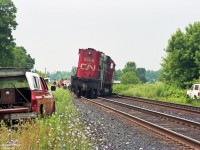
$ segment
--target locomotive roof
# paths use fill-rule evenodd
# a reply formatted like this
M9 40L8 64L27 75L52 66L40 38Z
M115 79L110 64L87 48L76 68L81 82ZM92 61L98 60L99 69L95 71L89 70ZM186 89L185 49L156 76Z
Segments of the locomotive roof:
M85 48L87 49L82 48L80 49L79 50L79 54L80 52L80 50L86 50L84 51L90 50L91 51L95 51L99 53L102 53L104 56L109 57L109 58L112 62L113 63L116 65L112 58L110 56L106 55L102 52L94 49L95 48Z
M88 51L86 50L94 51L98 52L103 53L103 52L96 50L93 48L85 48L87 49L81 48L83 49L79 49L79 51L82 50Z

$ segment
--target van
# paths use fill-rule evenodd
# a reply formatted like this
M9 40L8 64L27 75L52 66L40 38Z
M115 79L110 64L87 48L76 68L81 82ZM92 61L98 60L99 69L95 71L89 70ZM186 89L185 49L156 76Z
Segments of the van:
M200 84L193 84L189 90L187 90L186 97L189 98L196 99L200 99Z

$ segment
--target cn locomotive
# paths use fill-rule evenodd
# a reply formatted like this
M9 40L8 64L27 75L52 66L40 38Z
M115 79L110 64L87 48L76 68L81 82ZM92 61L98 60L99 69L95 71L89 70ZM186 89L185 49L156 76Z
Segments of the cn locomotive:
M76 72L74 76L71 77L71 90L79 97L81 96L89 98L95 98L98 96L103 96L110 95L112 94L112 90L113 76L115 68L115 64L113 60L102 52L96 50L92 48L87 48L89 49L79 49L79 56L78 67L76 68Z

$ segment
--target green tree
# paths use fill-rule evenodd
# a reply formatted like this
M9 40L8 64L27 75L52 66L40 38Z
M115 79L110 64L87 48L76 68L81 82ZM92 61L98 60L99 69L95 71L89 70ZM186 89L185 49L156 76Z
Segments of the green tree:
M193 24L191 24L186 27L186 31L185 33L178 29L175 34L172 35L168 42L168 46L165 50L167 54L167 55L163 60L162 66L161 79L166 82L171 84L175 84L180 87L184 88L189 84L195 79L198 79L200 74L199 70L200 64L200 22L196 22Z
M14 48L15 44L12 34L12 30L15 30L17 25L16 20L16 15L15 15L17 10L15 6L11 0L0 0L0 55L1 57L0 62L0 66L7 66L11 65L10 62L11 61L7 61L10 57L12 54L13 46Z
M147 82L153 83L159 80L160 70L156 71L151 70L147 70L145 76L147 80Z
M131 71L127 72L123 74L122 75L120 78L121 83L124 84L136 84L140 83L140 81L136 73Z
M123 70L122 68L122 74L126 73L127 72L135 72L136 74L136 63L134 62L127 62L124 68Z
M33 68L35 61L26 51L23 47L17 47L14 41L14 39L12 35L12 31L16 29L17 23L15 19L16 19L16 15L17 10L15 6L11 0L0 0L0 55L1 57L0 62L0 66L3 67L20 67Z
M119 80L120 76L121 76L122 72L119 68L118 70L115 70L114 75L114 80Z
M11 60L13 65L11 66L16 67L23 67L31 69L33 68L35 63L35 59L31 58L31 57L24 48L25 47L15 47L12 52L13 53L12 56L12 60Z
M41 71L34 69L36 70L31 71L35 73L36 73L40 76L44 78L46 78L47 77L45 73Z
M71 72L74 77L77 71L77 67L72 67Z
M140 82L139 78L137 73L136 64L135 62L127 62L124 68L123 70L122 68L122 74L121 72L120 80L122 84L136 84Z
M141 82L144 83L146 83L147 82L146 78L145 74L146 76L146 69L144 68L137 68L137 73Z

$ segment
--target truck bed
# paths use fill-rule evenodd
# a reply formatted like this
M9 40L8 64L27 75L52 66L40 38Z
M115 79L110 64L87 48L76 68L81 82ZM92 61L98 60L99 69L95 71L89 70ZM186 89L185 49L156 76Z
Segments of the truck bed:
M0 115L3 114L17 113L25 113L29 111L29 108L25 107L27 108L13 108L9 109L11 108L4 109L0 109Z

